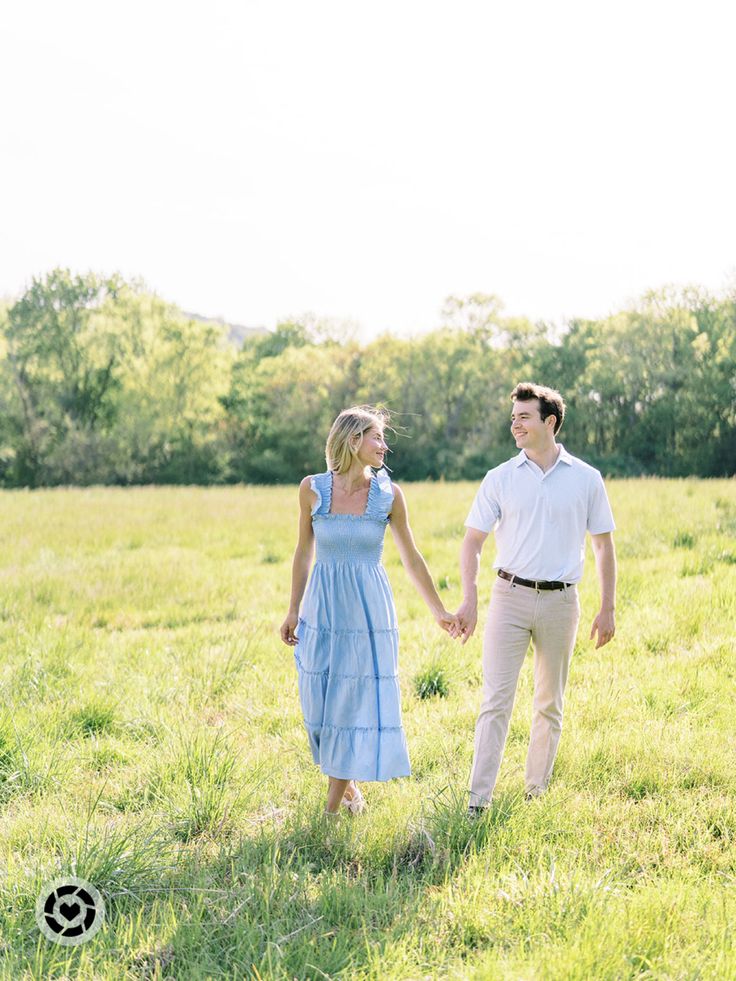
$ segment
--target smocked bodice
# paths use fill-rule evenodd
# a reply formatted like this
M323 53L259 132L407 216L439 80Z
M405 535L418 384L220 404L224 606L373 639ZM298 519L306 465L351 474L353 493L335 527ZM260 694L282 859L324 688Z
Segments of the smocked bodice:
M331 471L313 476L310 485L317 495L317 500L312 510L312 519L316 545L316 563L347 563L364 562L378 565L381 560L386 527L393 503L393 490L390 478L384 468L372 475L366 507L362 515L330 514L333 480Z

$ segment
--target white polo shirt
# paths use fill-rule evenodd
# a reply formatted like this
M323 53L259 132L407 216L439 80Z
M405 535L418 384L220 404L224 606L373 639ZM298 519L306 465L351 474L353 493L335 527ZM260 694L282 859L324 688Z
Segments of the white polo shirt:
M464 525L485 532L495 531L497 550L494 566L526 579L576 583L582 579L586 530L593 535L615 531L615 525L600 472L567 452L561 444L556 463L545 472L528 458L524 449L515 457L486 473Z

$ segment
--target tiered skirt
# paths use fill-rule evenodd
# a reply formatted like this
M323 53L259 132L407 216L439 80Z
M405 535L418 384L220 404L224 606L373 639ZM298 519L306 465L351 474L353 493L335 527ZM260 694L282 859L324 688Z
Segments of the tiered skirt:
M313 760L325 774L341 779L381 781L410 774L410 765L401 715L398 669L398 632L392 592L383 565L364 562L316 562L304 600L297 629L298 643L294 650L303 716Z

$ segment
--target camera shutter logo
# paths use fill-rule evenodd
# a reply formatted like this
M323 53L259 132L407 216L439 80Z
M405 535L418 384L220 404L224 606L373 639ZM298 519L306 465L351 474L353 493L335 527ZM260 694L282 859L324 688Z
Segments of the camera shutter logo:
M37 899L36 908L36 920L39 928L46 938L56 943L69 946L81 944L91 939L99 930L103 924L105 911L102 896L96 888L84 880L74 877L64 877L46 885Z

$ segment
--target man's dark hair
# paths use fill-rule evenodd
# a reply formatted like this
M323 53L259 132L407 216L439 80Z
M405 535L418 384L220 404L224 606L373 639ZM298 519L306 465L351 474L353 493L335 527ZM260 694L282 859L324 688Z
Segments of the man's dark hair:
M512 401L524 402L539 399L540 413L542 421L553 415L556 419L554 434L558 433L564 420L565 412L565 403L560 393L554 389L529 382L524 382L516 385L510 396Z

